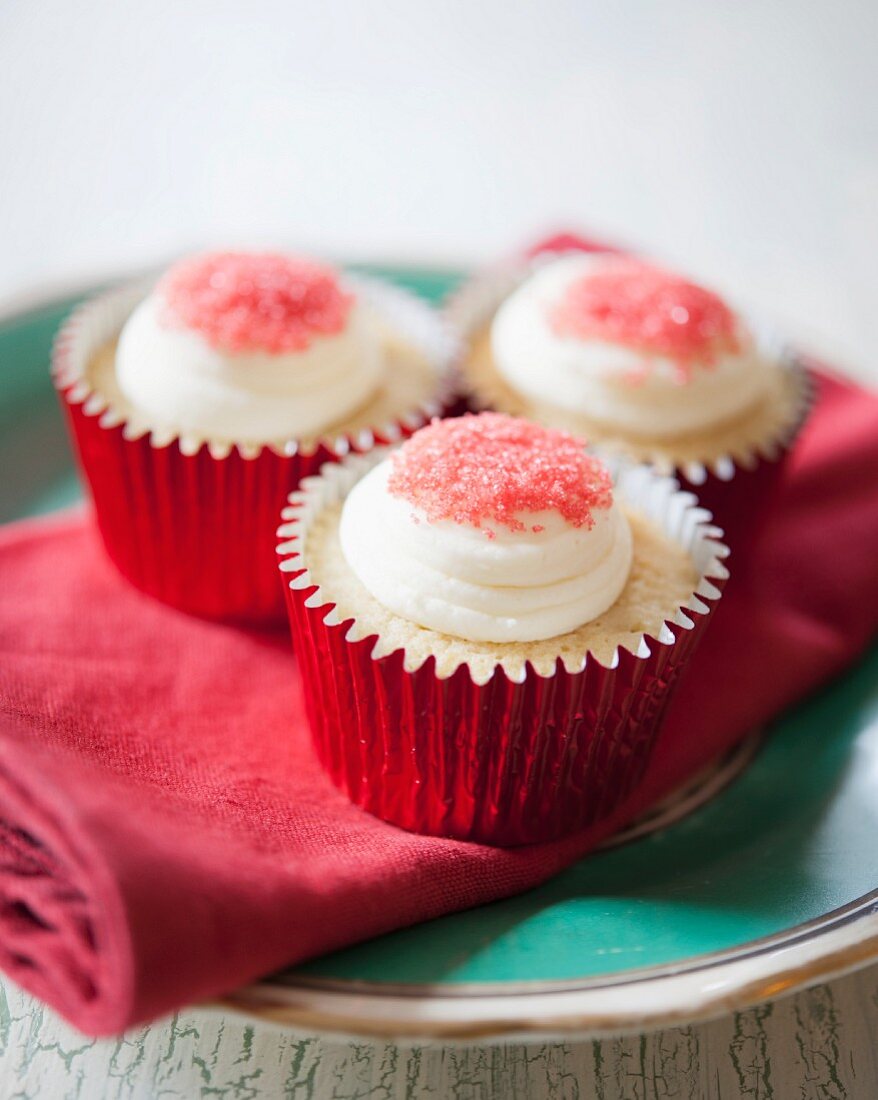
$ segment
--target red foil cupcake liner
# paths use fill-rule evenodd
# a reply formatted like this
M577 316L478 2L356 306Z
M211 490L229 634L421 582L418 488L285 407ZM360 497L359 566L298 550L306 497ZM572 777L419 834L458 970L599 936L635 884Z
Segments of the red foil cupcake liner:
M284 599L278 579L275 550L277 515L291 490L326 463L402 438L452 406L454 391L450 369L457 347L448 329L427 306L403 291L373 280L355 280L356 287L434 366L438 375L435 397L396 420L365 431L323 439L308 448L292 441L282 446L225 446L149 429L122 414L110 398L93 387L87 373L93 354L117 335L129 313L151 288L144 282L101 296L75 310L59 335L53 355L53 378L65 411L80 468L90 489L98 526L108 554L121 573L140 590L182 610L206 617L259 624L284 621Z
M722 477L712 470L701 467L690 471L692 481L683 468L674 471L682 487L696 495L701 506L711 513L722 532L724 541L733 551L744 545L760 528L781 478L790 450L789 445L777 450L772 460L760 455L749 465L734 465L730 477Z
M617 486L621 496L656 522L691 553L701 580L689 600L672 614L656 637L643 635L635 652L619 648L608 666L585 654L578 668L566 667L559 658L549 676L538 673L530 663L517 670L496 666L487 680L480 683L465 663L443 679L432 656L417 668L403 649L381 655L379 639L337 614L331 593L321 591L311 579L304 550L309 526L324 507L343 499L356 481L384 455L380 453L329 467L291 496L278 537L287 540L278 546L294 643L301 666L304 697L317 753L331 779L357 805L383 819L411 831L507 846L543 841L572 832L608 815L643 779L666 707L719 597L728 574L722 560L728 551L712 539L708 515L672 481L642 467L622 469Z
M710 511L723 532L724 541L734 550L745 544L760 528L782 477L786 463L814 404L816 388L815 378L803 359L771 334L763 330L759 337L763 345L773 349L773 353L792 375L797 385L797 402L796 415L781 435L768 441L741 460L726 455L709 464L689 463L672 471L683 488L692 491L697 497L701 506Z
M755 336L768 356L783 364L796 384L796 415L778 434L743 456L722 455L709 463L691 462L672 468L660 467L662 473L671 474L678 479L682 487L695 493L703 507L710 511L723 531L725 540L733 550L758 530L782 473L785 462L810 412L814 397L814 378L801 357L765 325L755 325ZM540 251L526 260L499 265L474 277L453 295L445 310L449 320L465 339L486 326L498 307L534 269L572 251L579 252L584 250L575 246ZM470 392L466 397L473 412L485 406L476 393ZM610 252L616 250L597 248L588 251Z

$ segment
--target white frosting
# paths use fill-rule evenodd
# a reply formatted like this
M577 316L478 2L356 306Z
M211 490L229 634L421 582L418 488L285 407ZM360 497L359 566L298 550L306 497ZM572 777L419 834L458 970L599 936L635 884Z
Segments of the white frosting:
M389 493L387 482L392 467L389 458L371 470L350 492L343 507L339 530L341 548L348 565L374 598L388 610L423 627L468 640L487 642L529 642L563 635L598 617L617 600L629 576L632 558L632 536L626 516L618 504L594 511L595 526L575 528L556 511L522 515L528 530L516 533L501 525L491 525L496 537L488 538L485 530L448 521L430 522L407 502ZM535 534L530 527L541 524L545 529Z
M121 392L138 412L157 426L210 439L257 443L313 436L348 416L364 404L378 388L384 368L381 340L374 320L358 301L352 306L345 327L339 334L314 336L307 349L276 354L262 351L226 352L213 347L198 331L169 324L163 317L164 303L156 291L136 308L122 329L116 353L116 377Z
M690 380L681 384L674 362L662 356L650 356L641 381L631 380L647 360L642 353L622 344L557 335L550 324L549 311L573 282L607 264L606 258L588 254L563 257L540 269L509 296L496 313L491 330L492 351L498 371L520 394L583 416L609 428L653 439L664 439L699 432L731 419L753 405L765 391L770 378L750 336L741 327L739 352L720 355L709 365L694 364Z

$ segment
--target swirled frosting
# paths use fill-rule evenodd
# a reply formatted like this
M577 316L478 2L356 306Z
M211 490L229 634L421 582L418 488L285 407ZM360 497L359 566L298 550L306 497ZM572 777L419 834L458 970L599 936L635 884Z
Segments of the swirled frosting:
M498 372L519 392L530 398L571 411L619 432L659 440L697 433L735 418L757 402L768 386L767 369L742 321L715 294L671 273L633 259L615 256L579 254L561 257L537 271L503 302L492 323L491 348Z
M116 378L122 394L142 415L162 427L207 438L258 443L312 436L340 421L364 404L380 385L384 367L380 337L373 320L354 296L343 288L335 271L307 260L272 254L221 253L195 257L172 268L129 318L120 335L116 353Z
M436 422L421 431L356 484L343 505L339 531L341 550L349 566L373 597L388 610L418 625L471 641L527 642L560 636L597 617L615 602L627 581L632 559L631 533L625 513L614 501L608 470L573 437L495 413Z

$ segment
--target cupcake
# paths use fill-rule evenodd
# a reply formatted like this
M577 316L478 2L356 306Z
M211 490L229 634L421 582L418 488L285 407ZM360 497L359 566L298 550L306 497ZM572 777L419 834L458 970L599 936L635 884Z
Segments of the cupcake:
M646 467L622 466L614 483L609 467L572 435L501 414L487 413L431 423L397 449L387 448L325 468L290 497L278 548L305 698L317 752L332 779L357 805L390 822L415 831L508 846L544 840L577 830L612 811L643 777L667 703L723 587L725 548L713 541L693 497Z
M543 258L525 269L477 280L459 296L451 312L470 342L464 365L465 384L476 406L493 408L586 436L596 448L614 451L677 476L695 490L729 535L749 531L768 499L785 457L806 415L811 391L807 373L792 353L767 334L755 331L715 293L650 263L618 254L572 252Z
M57 340L53 370L107 551L122 573L141 590L181 609L209 617L260 623L283 617L283 597L277 577L274 537L278 509L302 477L349 453L399 439L444 410L451 397L448 368L455 347L446 327L425 304L378 280L350 277L310 260L279 254L216 253L183 260L154 283L140 283L101 296L74 311Z

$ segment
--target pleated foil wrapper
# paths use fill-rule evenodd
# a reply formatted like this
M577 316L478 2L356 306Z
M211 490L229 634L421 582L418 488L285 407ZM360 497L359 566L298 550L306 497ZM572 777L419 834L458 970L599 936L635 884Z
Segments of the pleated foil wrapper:
M261 625L284 622L285 614L275 555L277 516L291 490L323 465L406 437L434 417L445 415L456 402L453 368L459 346L449 326L425 304L405 291L371 278L347 279L395 333L415 347L436 369L436 394L397 419L354 434L330 435L311 444L224 445L153 429L124 412L89 380L89 366L95 353L118 334L134 307L148 294L153 283L142 281L102 295L76 309L60 332L54 348L52 374L68 423L79 465L90 490L99 529L108 554L121 573L140 590L178 609L205 617Z
M683 487L695 493L703 506L711 511L724 533L724 539L733 550L745 544L761 525L789 454L807 419L814 401L815 387L814 377L804 358L774 331L770 325L748 318L761 352L766 358L777 362L787 371L795 392L795 414L778 432L740 455L723 454L708 463L692 461L675 466L659 465L660 472L674 476ZM473 276L450 297L445 312L450 322L466 342L486 327L503 301L538 268L560 257L584 249L572 247L539 251L530 257L497 265ZM469 410L476 411L490 407L490 402L469 385L465 369L462 373L462 387ZM596 248L587 251L610 252L616 250ZM603 447L596 442L594 449L600 451ZM644 456L637 461L650 461Z
M709 464L693 462L682 465L672 472L683 488L695 493L701 506L710 511L723 532L724 541L733 550L744 550L763 524L791 453L813 407L816 391L816 378L803 358L765 326L756 329L757 339L765 354L783 364L795 386L796 405L794 418L778 435L763 442L744 456L723 455Z
M671 610L657 637L642 635L634 651L619 647L607 665L584 653L577 667L566 667L559 657L550 675L539 674L530 663L509 672L499 664L481 681L465 663L447 676L438 676L433 655L419 665L402 649L380 655L380 640L352 619L341 619L330 591L323 591L312 581L307 559L307 532L320 511L344 499L354 484L385 454L378 453L324 469L319 477L306 480L284 511L278 550L306 706L316 751L331 779L358 807L410 831L506 846L543 841L571 833L608 815L643 779L667 705L713 611L728 575L725 546L715 541L709 515L673 481L642 467L626 467L618 474L617 493L690 552L699 575L698 586L683 606Z

